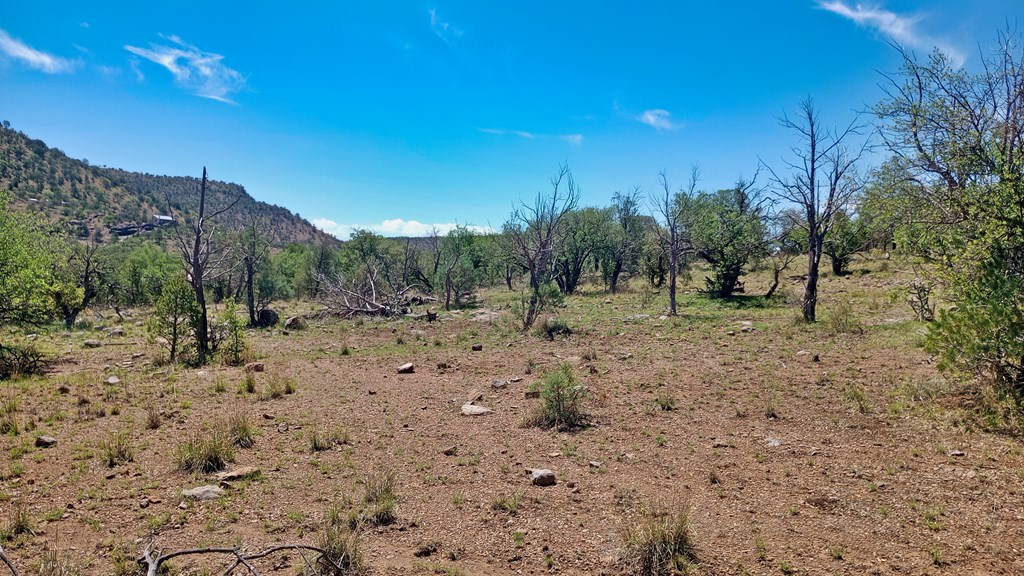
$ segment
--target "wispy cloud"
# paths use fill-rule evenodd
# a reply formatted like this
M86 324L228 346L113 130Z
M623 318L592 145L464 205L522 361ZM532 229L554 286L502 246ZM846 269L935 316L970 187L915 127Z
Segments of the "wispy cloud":
M19 40L11 37L6 31L0 28L0 53L11 59L18 61L31 68L49 74L72 73L78 65L78 62L50 54L33 48Z
M448 21L443 21L438 15L436 9L431 8L428 11L430 18L430 24L433 31L442 41L451 46L457 39L462 37L464 33L462 29L456 26L452 23Z
M246 81L241 73L224 65L222 55L206 52L193 45L185 43L177 35L161 36L172 45L150 43L150 49L125 45L125 49L135 55L158 64L171 72L177 84L199 96L233 104L231 97L245 87ZM144 77L135 65L133 69L141 81Z
M671 113L663 109L650 109L645 111L635 118L637 121L660 130L675 130L681 126L672 120Z
M384 236L401 236L420 237L430 235L435 228L439 234L446 234L458 225L454 223L439 223L429 224L420 222L416 220L406 220L399 218L385 220L377 224L342 224L327 218L312 219L312 224L319 229L340 239L348 239L351 234L358 230L368 230ZM469 225L469 229L479 233L490 233L494 231L490 227Z
M548 134L537 134L532 132L519 130L509 130L489 128L479 128L479 132L500 136L513 136L528 140L541 139L557 139L562 140L574 145L581 145L583 141L583 134L558 134L554 135Z
M858 25L872 29L899 43L913 48L930 50L934 47L948 55L957 66L963 66L967 55L947 41L929 36L918 29L918 25L924 18L920 15L901 15L874 5L855 4L851 5L842 0L818 0L819 7L852 21Z

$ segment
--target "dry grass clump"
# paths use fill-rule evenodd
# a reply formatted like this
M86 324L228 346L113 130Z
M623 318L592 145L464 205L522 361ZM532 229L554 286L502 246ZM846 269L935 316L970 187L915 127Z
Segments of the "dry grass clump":
M241 448L251 448L255 443L255 437L256 429L247 413L243 411L237 411L229 415L226 421L225 425L232 444Z
M32 522L26 506L22 502L18 502L13 506L10 519L8 523L0 533L0 541L9 541L21 535L31 536L35 535L35 528Z
M388 525L396 520L395 507L397 500L395 492L397 485L397 476L393 470L376 468L364 479L364 500L366 507L362 515L363 520L375 525Z
M100 442L100 450L103 462L109 467L113 467L121 463L131 462L134 458L134 450L131 442L131 438L128 431L121 431L111 434Z
M231 437L224 431L217 428L193 434L183 443L179 446L176 459L179 469L187 472L200 473L208 473L223 470L229 462L234 461L234 446Z
M627 531L620 561L626 573L638 576L666 576L687 573L697 563L688 509L672 513L665 513L650 515Z
M329 524L323 528L316 545L324 551L316 559L311 574L339 576L355 575L364 573L363 557L359 547L358 537L357 533L343 526Z

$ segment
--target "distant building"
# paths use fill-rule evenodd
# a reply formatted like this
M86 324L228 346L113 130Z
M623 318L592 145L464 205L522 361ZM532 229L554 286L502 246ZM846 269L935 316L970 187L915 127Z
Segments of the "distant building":
M158 227L169 225L174 223L174 220L172 216L166 215L155 214L153 218L154 225Z

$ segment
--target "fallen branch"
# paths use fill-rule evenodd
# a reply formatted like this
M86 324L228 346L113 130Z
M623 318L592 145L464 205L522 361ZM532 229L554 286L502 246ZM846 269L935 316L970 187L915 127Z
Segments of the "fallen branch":
M138 560L139 564L145 567L147 576L158 576L162 563L177 557L194 555L217 554L235 556L235 561L223 572L224 576L230 576L237 569L244 566L251 576L260 576L258 572L251 562L282 551L297 551L309 567L310 563L305 557L304 552L312 552L319 555L317 562L324 563L343 574L347 568L329 559L327 551L320 547L301 544L286 544L274 546L252 554L243 554L239 548L233 547L211 547L187 549L165 552L154 548L151 542Z

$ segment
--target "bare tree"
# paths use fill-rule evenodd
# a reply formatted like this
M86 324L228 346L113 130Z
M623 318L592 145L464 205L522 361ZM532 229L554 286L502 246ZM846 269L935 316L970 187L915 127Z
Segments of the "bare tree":
M177 246L183 259L187 280L195 293L200 312L194 327L198 362L203 364L207 359L211 350L210 343L209 323L206 302L204 281L209 279L214 271L224 271L223 265L229 257L228 251L223 249L215 249L213 241L216 230L216 218L230 209L241 199L241 194L222 208L207 216L206 205L208 181L206 167L204 166L200 189L197 215L188 224L184 233L177 217L174 221Z
M272 231L269 218L259 215L254 212L249 212L244 218L242 230L239 235L239 245L242 257L246 301L249 317L249 325L254 327L259 324L258 314L260 307L257 300L256 276L269 257Z
M774 193L779 200L795 204L803 216L800 226L806 231L808 240L807 253L808 268L802 305L803 316L806 321L815 322L818 292L819 268L824 240L835 223L839 213L848 207L863 187L863 181L855 169L867 146L866 140L857 148L851 150L848 146L849 141L860 135L863 125L859 124L859 116L843 129L829 129L824 126L812 99L808 97L798 106L798 115L794 120L785 114L779 121L783 127L796 133L800 142L791 148L792 159L782 161L788 174L783 174L766 165L771 174Z
M668 257L669 263L669 315L677 315L677 285L678 273L686 253L689 249L688 241L683 232L683 221L679 199L684 193L687 198L693 196L699 177L699 169L696 165L691 170L691 175L687 188L673 193L666 174L663 170L659 174L662 190L657 196L653 196L650 200L657 219L660 215L660 225L656 229L662 249Z
M505 228L511 252L529 274L530 292L524 307L524 329L531 327L544 304L542 288L551 278L553 258L557 250L560 226L567 213L574 209L578 202L580 193L567 165L561 165L557 175L551 178L551 193L538 192L532 205L524 202L515 208Z

